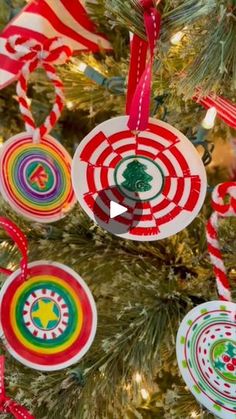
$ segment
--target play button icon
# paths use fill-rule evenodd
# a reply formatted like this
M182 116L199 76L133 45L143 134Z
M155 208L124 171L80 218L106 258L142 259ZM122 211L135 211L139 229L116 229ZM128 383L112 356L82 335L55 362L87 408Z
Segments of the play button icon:
M122 205L121 205L114 201L110 201L110 218L112 219L128 211L128 209Z

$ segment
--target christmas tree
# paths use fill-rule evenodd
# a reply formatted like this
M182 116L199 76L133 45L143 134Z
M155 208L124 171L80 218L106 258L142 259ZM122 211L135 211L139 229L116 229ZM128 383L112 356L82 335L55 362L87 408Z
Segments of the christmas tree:
M126 179L125 180L122 184L122 186L130 191L135 192L143 192L147 191L151 189L150 182L152 181L153 177L146 173L147 166L144 165L137 160L135 160L130 163L128 163L127 167L124 172L122 176Z
M45 224L28 220L20 216L0 197L0 215L7 217L16 223L28 237L30 261L47 260L63 263L78 272L92 291L98 310L98 328L94 342L84 357L74 366L55 372L43 372L25 367L8 353L2 339L0 352L6 356L5 386L8 395L22 404L38 418L99 419L127 418L132 419L183 419L196 418L207 419L216 417L196 400L182 378L176 360L176 335L182 319L194 307L207 301L218 299L214 274L207 250L205 224L211 213L210 201L212 188L220 182L235 178L235 128L218 117L209 131L200 126L207 112L194 98L199 90L202 97L214 93L235 103L236 73L236 0L164 0L153 2L162 15L161 33L154 56L151 110L152 117L166 122L181 131L196 147L206 166L208 181L208 193L202 210L187 228L168 238L157 241L134 241L121 238L107 232L89 218L78 203L65 218L53 223ZM130 60L130 31L145 41L144 8L138 0L98 0L89 2L86 7L101 33L105 34L112 46L112 51L108 53L102 48L97 53L82 53L57 69L65 85L66 109L52 133L72 156L83 139L95 126L113 117L125 114L126 91ZM0 146L12 136L25 130L16 99L15 84L0 90ZM52 87L41 68L32 74L28 93L32 100L33 114L39 126L50 111L54 98ZM220 243L232 290L233 302L236 297L235 279L236 221L232 216L220 222ZM133 160L123 172L123 187L133 192L149 192L153 179L142 162ZM214 356L215 368L223 375L228 375L235 386L235 347L226 342L215 348ZM20 255L14 242L0 229L0 265L14 271L19 267ZM23 0L0 0L0 28L4 29L8 23L27 3ZM51 324L58 321L58 310L45 298L42 305L35 305L34 318L39 325L52 326L44 318L45 310L50 312ZM43 165L31 167L32 186L39 191L50 183L50 174ZM8 417L4 412L0 396L0 409L3 418ZM1 274L1 285L7 277Z

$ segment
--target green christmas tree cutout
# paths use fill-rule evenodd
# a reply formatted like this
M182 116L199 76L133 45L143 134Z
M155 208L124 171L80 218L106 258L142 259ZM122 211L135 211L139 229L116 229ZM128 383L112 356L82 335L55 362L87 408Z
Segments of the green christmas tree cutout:
M145 192L151 190L152 186L151 187L150 183L153 179L153 177L149 175L146 171L147 170L147 166L141 163L137 160L134 160L128 164L122 176L126 179L125 180L122 184L123 187L128 190L132 192Z

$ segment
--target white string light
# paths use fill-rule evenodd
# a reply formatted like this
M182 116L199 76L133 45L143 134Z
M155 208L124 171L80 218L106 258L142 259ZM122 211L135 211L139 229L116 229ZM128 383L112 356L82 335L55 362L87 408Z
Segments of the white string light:
M149 393L146 389L142 388L140 391L141 395L143 399L143 400L147 400L149 397Z
M66 104L67 109L72 110L74 106L72 101L67 101Z
M208 130L214 127L216 115L217 115L217 111L215 107L210 107L212 108L209 108L204 119L203 118L202 124L201 124L204 129Z
M140 384L142 380L142 375L141 377L140 373L137 372L135 375L135 379L136 383Z
M83 63L85 62L79 61L77 65L78 70L83 73L84 73L87 67L87 64Z
M184 32L180 31L179 31L173 35L170 40L170 41L172 45L176 45L180 44L181 41L184 35Z

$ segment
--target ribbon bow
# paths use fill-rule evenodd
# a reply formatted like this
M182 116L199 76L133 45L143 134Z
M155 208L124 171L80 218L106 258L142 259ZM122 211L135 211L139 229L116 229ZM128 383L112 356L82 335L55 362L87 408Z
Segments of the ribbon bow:
M38 43L36 40L24 38L18 35L16 35L9 38L6 44L6 49L15 59L20 60L26 62L31 62L36 60L38 63L49 63L57 65L65 63L72 55L72 50L69 46L65 45L63 39L56 37L51 39L47 39L42 43Z
M35 419L28 411L28 410L10 398L6 396L5 392L4 381L4 360L5 362L4 356L0 356L0 412L2 413L11 414L17 419Z
M54 64L62 64L72 55L72 51L70 47L64 44L63 39L57 38L47 39L41 44L32 39L26 39L18 35L9 38L6 44L6 50L17 60L25 61L24 62L19 78L16 89L19 101L20 110L25 122L26 131L31 135L34 143L39 143L41 139L52 130L60 116L63 109L65 100L62 81L56 73L54 66ZM37 129L30 107L30 102L27 96L27 84L29 75L39 67L43 67L48 77L54 85L56 95L53 107L50 113L43 124Z

